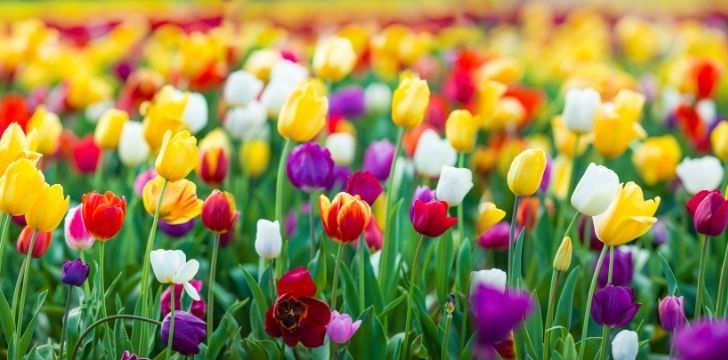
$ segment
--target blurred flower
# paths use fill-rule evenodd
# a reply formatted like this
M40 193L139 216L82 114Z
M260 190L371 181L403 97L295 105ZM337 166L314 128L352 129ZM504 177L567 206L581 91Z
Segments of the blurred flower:
M614 253L615 257L614 259L611 284L617 286L629 286L632 282L634 274L634 268L632 254L628 251L615 248ZM598 287L605 287L608 283L608 278L610 258L611 252L608 252L605 257L601 267L598 271ZM597 259L595 257L592 267L596 272Z
M223 97L226 104L233 106L244 106L255 100L261 92L264 86L263 82L254 75L244 70L237 70L229 74L226 80L223 90Z
M561 272L566 272L569 268L571 264L572 258L572 241L569 236L565 236L557 250L552 266L553 266L554 270Z
M266 140L255 139L244 142L240 148L239 160L242 166L252 178L257 178L264 174L268 167L270 160L271 152L270 145Z
M506 216L506 212L496 207L495 203L489 202L485 202L480 204L478 209L479 213L476 225L477 229L477 234L482 234L499 222Z
M466 168L458 168L447 165L443 165L436 189L436 198L439 200L444 201L451 207L460 205L467 194L473 187L472 173L470 169Z
M42 189L45 184L44 176L42 172L38 170L32 161L27 159L19 159L9 164L5 172L0 178L0 210L9 215L14 216L24 215L29 212L40 195L39 189Z
M331 82L337 82L350 73L356 63L357 55L354 51L351 41L346 38L333 36L320 39L317 43L313 57L312 64L314 70L317 76Z
M706 319L697 321L690 326L686 326L676 332L674 340L674 345L676 358L682 360L691 360L722 359L728 350L728 322L724 319Z
M218 234L227 232L232 226L237 216L236 208L233 196L228 192L224 192L216 189L209 195L202 205L201 216L203 225L210 230Z
M469 111L465 110L455 110L449 115L445 124L446 130L446 136L451 146L459 152L464 153L471 152L474 148L479 125Z
M589 144L593 142L593 134L586 134L578 135L579 140L577 145L577 134L569 130L561 116L555 116L551 122L554 145L558 151L559 156L563 155L570 158L574 155L575 149L577 155L582 155L588 148Z
M410 220L414 220L414 205L415 201L419 200L425 203L435 200L436 196L435 192L426 186L417 186L414 192L410 205L410 210L409 214L410 216Z
M254 100L243 106L237 106L229 109L225 116L224 127L229 132L231 137L236 140L251 140L259 133L261 128L266 125L266 114L265 109L261 103Z
M705 156L701 158L686 158L676 167L676 172L686 190L691 194L695 194L703 190L713 190L719 187L723 177L724 170L719 160L712 156Z
M571 131L578 134L586 134L591 132L594 127L594 121L601 102L600 96L598 92L591 88L584 89L572 89L568 90L565 97L563 115L563 120L567 128Z
M515 215L516 219L516 222L519 227L524 228L529 231L532 231L538 219L541 208L539 198L535 196L531 196L527 197L524 197L519 200L519 206L518 210ZM548 202L546 205L548 206Z
M358 86L348 86L331 94L329 100L329 116L341 116L350 119L356 118L361 116L366 112L365 95L364 89Z
M361 319L353 322L349 314L341 314L334 309L331 313L331 317L329 322L326 326L327 334L332 342L338 344L343 344L349 341L359 328L361 324Z
M700 99L713 97L714 92L717 90L721 79L721 69L717 63L710 59L697 59L692 66L691 73L694 80L694 84L697 98Z
M684 298L681 296L668 295L659 302L658 311L660 326L667 331L672 332L681 330L685 325L687 321L686 319L684 305Z
M611 346L613 360L635 360L639 351L639 341L637 333L634 331L626 330L622 330L613 338Z
M184 178L197 166L198 151L196 138L186 131L181 131L173 134L168 131L164 136L160 151L155 161L155 168L158 175L169 181L174 182Z
M281 109L278 119L278 132L285 138L300 142L310 141L323 129L328 111L328 101L324 92L320 85L311 80L302 84L294 89L287 98Z
M259 219L256 226L255 249L258 255L268 260L276 258L280 255L282 244L281 229L278 221L271 221L264 219Z
M368 85L365 90L365 101L367 112L372 113L383 113L389 110L392 98L392 91L386 84L374 82Z
M628 287L616 286L609 284L594 293L591 310L591 316L594 321L600 325L620 328L624 327L633 319L641 304L635 302L635 297L634 290Z
M173 238L179 238L185 235L194 229L196 222L194 218L186 222L181 223L177 224L170 224L163 220L164 219L159 219L158 226L164 233Z
M663 135L665 136L652 137L648 138L633 152L632 159L635 168L647 185L653 185L661 181L667 181L674 177L676 172L676 168L681 156L680 146L675 138L671 135Z
M160 218L170 224L177 224L184 223L201 214L202 206L202 201L197 197L195 184L189 180L183 179L168 184L163 196L160 209ZM144 187L142 195L144 206L148 213L153 216L157 208L157 204L164 181L165 180L158 176L148 182Z
M581 213L590 216L596 216L603 213L617 196L620 187L618 175L612 170L607 167L590 163L574 189L571 199L571 203L574 208Z
M120 161L128 167L133 168L144 162L148 158L150 150L149 146L143 136L143 126L140 122L132 121L126 121L123 125L120 136L118 140L118 152Z
M197 166L197 171L200 178L208 185L213 186L222 184L228 172L228 157L226 154L225 149L221 148L210 148L200 152L199 166Z
M117 196L113 193L108 191L102 195L94 191L83 195L82 206L83 224L86 224L86 229L96 241L106 242L115 236L120 230L123 224L126 214L126 200Z
M497 268L494 268L485 270L472 271L470 275L470 293L474 293L477 287L484 285L497 290L504 292L506 288L507 280L507 274L503 271Z
M4 135L6 130L13 124L16 124L20 130L27 129L27 124L31 115L25 100L22 96L15 94L7 94L0 99L0 134Z
M392 163L395 151L394 145L386 139L383 139L378 141L374 141L369 144L364 154L362 169L371 172L379 181L385 181L389 177Z
M317 191L330 186L333 180L334 162L328 149L322 147L315 142L301 144L292 150L287 160L286 169L287 175L293 186L304 191L309 192Z
M205 97L199 93L193 92L188 94L187 102L183 114L183 119L188 129L191 133L195 134L205 128L208 122L208 106Z
M599 154L607 158L614 158L622 154L627 148L633 140L646 137L645 131L639 122L643 105L645 100L643 95L629 90L621 90L614 99L613 103L603 106L595 121L594 134L594 147Z
M447 202L443 201L432 200L428 202L424 202L420 200L414 200L412 222L415 230L422 235L430 237L437 237L441 235L450 228L457 222L457 218L448 216L448 206Z
M79 259L65 261L62 267L61 276L61 282L67 285L75 286L79 287L85 282L88 276L90 270L89 266Z
M73 163L75 168L82 174L90 174L95 172L98 168L101 156L101 149L95 142L93 135L88 135L74 142L72 148Z
M157 177L156 171L153 167L143 171L136 176L134 183L134 190L136 194L140 197L142 197L144 188L147 183Z
M455 165L457 155L455 150L446 139L441 139L434 130L427 129L423 132L418 141L413 160L416 171L421 175L428 178L438 178L444 165Z
M46 110L44 106L39 106L29 120L27 126L28 132L35 130L37 134L37 151L45 155L51 155L55 153L58 148L60 136L63 130L63 126L59 117L55 114Z
M470 299L472 312L475 320L476 330L476 342L478 347L490 347L506 339L512 331L521 325L534 308L533 302L529 294L521 291L509 291L505 292L487 285L480 284L471 292Z
M10 164L19 159L25 159L30 160L31 164L35 164L42 154L35 152L37 145L37 132L34 130L29 131L26 136L21 127L14 123L9 125L0 138L0 176L5 173Z
M374 175L367 171L358 171L348 178L345 190L344 191L352 195L357 195L371 206L373 205L376 200L383 191L383 189L381 185Z
M331 238L341 243L348 243L357 239L363 232L371 219L371 209L368 203L360 199L360 197L349 194L345 192L340 192L334 197L333 201L329 201L328 197L321 195L319 199L319 204L320 214L325 231Z
M494 123L492 119L495 114L497 105L503 95L506 91L506 87L504 84L494 81L489 80L482 82L478 82L475 94L474 115L479 118L481 127L486 131L494 130Z
M398 88L394 91L392 99L392 119L395 124L400 127L411 128L415 127L423 121L430 94L427 82L415 76L408 76L401 80Z
M150 252L150 260L155 277L162 284L182 284L186 293L194 300L201 300L197 290L190 282L196 274L199 268L199 263L194 259L187 261L186 256L181 250L171 250L157 249Z
M711 143L713 152L715 156L724 162L728 162L728 120L723 120L715 127L711 133Z
M69 206L70 198L64 195L63 187L59 184L55 184L51 186L44 184L36 188L31 191L39 193L35 202L25 214L26 221L29 227L35 230L43 232L53 231L63 220Z
M346 166L351 165L354 160L356 149L356 139L351 134L343 132L329 134L325 141L325 146L330 152L332 158L336 165L344 165Z
M160 297L160 304L161 316L164 317L171 312L171 286L165 288ZM204 321L207 309L207 305L204 300L200 299L201 300L193 300L191 305L190 312L196 317ZM181 302L184 286L180 284L173 284L174 288L175 304L175 312L182 311L182 302ZM199 293L202 289L203 284L202 281L193 279L189 282L195 290ZM177 330L175 326L175 334Z
M189 97L170 86L165 86L155 95L152 101L142 104L140 108L140 112L144 117L143 123L144 127L144 137L149 146L156 151L161 148L166 131L170 131L175 133L186 128L184 117L185 110Z
M508 246L510 226L510 223L506 221L501 221L494 225L489 229L480 235L477 240L479 245L484 248L487 249L505 250ZM518 230L515 234L519 234Z
M88 231L84 223L82 212L83 205L79 203L79 205L69 208L64 220L64 230L65 240L68 246L75 251L86 250L90 249L95 241Z
M537 191L542 179L546 164L546 156L542 149L527 149L519 154L512 162L508 172L507 179L509 189L517 196L528 196L532 195Z
M618 246L631 241L645 234L657 220L654 215L660 203L660 196L650 200L644 200L643 191L639 186L632 182L629 182L624 185L620 186L616 197L608 208L601 214L593 217L594 226L599 239L604 243L611 246Z
M695 228L698 233L710 236L717 236L723 233L728 225L728 200L721 194L720 190L702 190L696 194L687 202L686 206L693 220Z
M17 251L26 256L32 239L35 233L35 240L31 255L34 258L40 258L46 253L52 240L52 231L39 231L35 230L29 226L25 226L20 233L17 240L16 247Z
M378 223L376 218L372 217L364 232L364 238L367 245L371 250L377 251L381 249L383 244L383 234L381 229Z
M329 193L333 192L335 190L342 190L344 189L349 178L352 174L351 168L347 166L334 166L332 180L329 184L324 190Z
M194 315L184 311L175 311L174 316L174 332L172 342L172 350L173 350L185 356L194 355L199 353L199 346L206 338L206 325L205 321L200 319ZM171 316L171 312L165 316L160 329L160 337L163 344L168 344Z
M103 113L96 125L94 136L95 141L100 148L113 150L117 148L120 142L121 136L126 123L129 119L128 113L122 110L116 109L109 109ZM140 136L143 131L139 131Z
M269 114L275 116L279 114L283 105L287 100L288 96L302 83L308 78L308 70L303 66L288 60L276 61L270 72L270 79L260 98L261 103L265 106ZM264 80L266 80L258 75L255 75Z

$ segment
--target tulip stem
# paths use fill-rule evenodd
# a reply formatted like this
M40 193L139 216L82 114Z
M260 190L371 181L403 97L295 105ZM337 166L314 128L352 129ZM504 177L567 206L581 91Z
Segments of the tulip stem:
M309 216L310 240L311 250L311 259L315 258L317 248L316 244L315 233L314 224L315 226L314 217L314 210L315 192L309 192L309 201L310 205Z
M609 332L609 327L605 326L603 326L602 333L602 338L601 342L599 359L607 359L608 354L607 353L607 348Z
M612 284L613 273L614 259L614 246L609 245L609 249L610 257L609 261L608 276L607 284ZM601 269L597 269L597 271L601 271Z
M556 270L553 270L551 280L549 294L549 298L547 308L547 312L545 321L544 334L543 359L548 360L550 356L551 352L550 343L550 329L552 325L556 293L560 273Z
M145 322L161 326L162 324L160 321L141 316L132 315L128 314L114 314L116 315L111 315L98 320L85 329L78 339L76 343L69 359L74 360L78 351L83 343L84 338L97 326L111 320L119 319L136 320Z
M405 324L405 328L403 344L404 348L401 353L406 360L408 357L409 347L408 343L409 333L411 322L411 318L413 298L413 294L415 286L417 267L416 269L417 262L424 238L424 235L421 235L413 257L412 264L407 301L407 308Z
M582 360L584 355L586 340L585 342L587 336L589 323L591 306L592 300L596 285L598 275L602 266L607 250L606 245L602 250L598 258L586 300L584 318L582 324L582 332L580 340L579 353L579 359Z
M100 275L99 283L99 287L101 299L101 306L103 318L107 316L105 293L104 272L105 242L101 242L99 252L99 277Z
M703 294L705 291L705 273L707 250L707 243L708 237L707 235L703 235L700 240L701 252L699 269L698 280L698 284L695 305L694 321L700 318L702 311L702 306Z
M171 295L170 302L170 325L168 338L167 345L166 358L169 359L172 353L172 347L174 334L175 316L175 304L176 300L175 295L175 285L173 282L170 286L170 291Z
M514 280L513 258L514 254L513 246L515 239L515 231L517 219L516 220L519 203L519 198L517 195L514 200L514 204L513 209L512 216L509 233L508 250L508 258L507 279L508 287L513 287L515 283Z
M90 288L89 283L88 281L84 281L83 288L84 286L84 292L85 300L88 300L90 297ZM79 256L82 261L87 264L89 263L85 260L85 254L83 250L79 249Z
M68 316L73 288L70 284L68 287L67 296L64 312L60 342L60 346L59 359L63 359L64 351L65 337L67 326Z
M448 344L452 314L448 312L446 316L444 333L443 346L442 344L440 359L447 359L448 357Z
M0 272L2 272L3 267L4 251L6 246L5 242L6 236L8 230L11 217L9 214L7 214L3 213L2 231L0 234Z
M105 152L102 148L99 154L99 157L97 162L97 166L95 172L94 171L93 185L95 189L100 189L102 184L102 177L104 166L104 158Z
M459 244L461 245L465 237L464 235L463 210L463 206L464 198L457 207L458 227L459 240L460 240ZM458 168L464 168L465 153L458 153Z
M722 265L717 298L716 317L721 318L724 314L725 282L726 274L728 271L728 266L727 262L728 258L728 246L726 246Z
M25 258L26 263L23 269L23 278L21 284L21 291L19 301L19 310L17 316L17 322L15 338L17 344L20 339L21 334L22 330L24 307L27 293L27 280L29 273L29 268L31 264L32 258L32 254L37 236L38 232L37 230L33 230L31 237L30 245L27 250L26 259ZM16 354L19 356L21 354Z
M366 244L363 233L359 239L358 253L359 261L359 299L361 312L363 313L364 309L366 309L365 284L365 276L364 271L365 267L364 262L364 255Z
M278 166L276 180L275 215L276 220L278 220L279 224L285 224L283 212L283 194L284 176L286 161L292 145L292 141L290 139L286 139L284 143ZM287 247L284 240L284 245L281 253L279 263L277 269L278 270L277 279L281 276L286 267L287 261ZM285 231L281 231L281 232L285 241Z
M208 344L212 334L213 326L214 298L214 294L213 289L215 281L216 270L220 239L220 234L216 234L214 238L213 249L211 261L210 272L210 276L208 286L208 295L207 302L208 300L207 323L207 330Z
M388 235L391 234L392 228L391 220L393 208L392 210L392 201L395 196L393 193L394 180L397 160L401 151L404 129L400 127L398 128L396 144L390 169L386 184L386 206L385 210L386 214L385 219L385 241L383 244L381 256L379 281L381 289L388 291L385 287L389 278L390 267L388 259L395 255L390 255L391 252L395 252L397 251L396 247L397 245L396 241L388 241L390 240Z
M338 248L336 257L334 270L333 277L332 289L331 302L331 309L336 311L337 293L338 279L339 265L340 259L342 255L343 249L343 244L338 242Z

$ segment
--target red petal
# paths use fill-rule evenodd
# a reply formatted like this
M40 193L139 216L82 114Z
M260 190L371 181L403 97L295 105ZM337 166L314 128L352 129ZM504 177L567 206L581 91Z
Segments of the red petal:
M711 191L707 190L701 190L701 191L694 195L686 204L686 208L693 217L698 206L702 201Z
M279 296L286 294L290 294L297 297L305 296L312 297L316 295L316 286L308 270L304 267L298 267L289 271L278 280L277 287Z

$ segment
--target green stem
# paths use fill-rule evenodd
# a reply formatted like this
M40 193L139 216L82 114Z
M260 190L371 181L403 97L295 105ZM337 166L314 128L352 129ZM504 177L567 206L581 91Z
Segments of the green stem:
M513 247L515 240L515 229L517 225L517 213L519 205L519 198L517 195L514 200L514 203L511 221L509 233L508 252L507 275L507 279L508 287L514 287L515 282L514 279L513 259L514 253Z
M547 313L545 322L544 333L543 360L548 360L550 356L551 352L550 341L550 329L552 325L554 308L556 297L556 292L559 279L559 271L553 269L551 280L549 294L549 298L547 308Z
M446 316L444 333L443 346L442 344L440 359L447 359L448 357L448 344L450 329L451 320L452 316L449 312Z
M89 281L84 281L84 284L83 284L85 300L88 300L90 297L90 290ZM82 261L86 264L88 264L88 263L85 258L85 254L83 250L79 249L79 256Z
M570 232L574 225L580 214L579 212L576 212L572 219L568 225L564 233L564 237L569 236ZM562 239L558 239L559 241Z
M26 264L23 270L23 276L19 301L19 309L17 315L17 323L15 337L16 345L20 340L22 330L24 309L25 301L27 294L27 289L29 270L31 264L32 258L32 254L38 231L33 230L31 237L30 245L27 251L26 258ZM20 356L19 352L17 355Z
M417 262L421 248L424 239L424 235L421 235L418 242L414 255L412 262L412 267L410 276L410 280L407 301L407 310L406 314L404 338L403 344L404 348L401 353L406 360L408 358L409 346L408 344L409 332L411 324L411 315L412 311L413 299L417 270Z
M728 271L728 246L727 244L725 251L722 265L717 298L716 313L717 318L723 317L724 313L725 283L726 274Z
M466 289L464 289L465 299L463 303L462 318L462 322L460 332L460 338L458 346L458 353L461 353L465 345L466 338L468 327L468 306L467 306L469 299L469 292L468 288L469 284L466 284Z
M366 308L366 304L365 289L366 291L365 282L365 276L364 271L365 267L364 260L364 255L366 244L363 233L359 238L358 255L359 259L358 263L359 267L359 301L362 314Z
M591 304L596 285L597 280L600 269L601 269L604 258L607 252L608 247L604 246L598 258L594 273L592 277L591 283L586 300L584 318L582 324L582 332L580 340L579 353L579 359L583 360L584 351L585 351L586 338L588 330L590 315Z
M309 201L310 205L309 218L310 238L311 254L311 259L315 258L317 248L316 243L314 225L315 227L314 214L314 210L315 192L313 191L309 193Z
M389 289L385 289L389 276L390 269L389 268L388 260L391 256L390 253L397 251L397 241L389 241L389 235L392 230L391 217L393 209L392 202L395 197L393 190L396 165L399 155L401 151L404 129L400 127L398 130L395 150L386 184L386 198L385 237L381 255L380 270L379 282L383 291Z
M9 214L5 214L3 213L2 231L0 234L0 274L2 271L3 267L4 251L6 246L5 242L6 236L9 226L11 217Z
M698 320L700 318L702 311L702 306L703 294L705 291L705 273L707 250L707 244L708 236L703 234L700 241L701 252L699 269L697 290L695 306L694 320Z
M98 285L100 290L101 302L102 316L105 317L107 316L105 293L104 272L105 242L101 242L99 252L99 272L100 280Z
M343 250L343 244L338 242L338 248L336 257L335 262L333 277L331 301L331 309L336 310L337 297L338 275L339 269L339 265Z
M609 328L610 327L604 326L602 330L602 337L600 349L600 354L599 359L607 359L608 353L607 347L608 341L609 332Z
M283 189L285 173L286 162L293 142L289 139L286 139L282 151L277 170L276 185L275 210L275 215L280 224L285 224L285 221L283 211ZM284 244L280 256L277 276L279 279L287 265L287 247L284 240ZM281 231L282 235L285 240L285 231ZM281 229L285 228L281 225Z
M175 285L173 282L170 286L171 299L170 302L170 325L167 346L166 358L169 359L172 353L172 347L174 334L175 318L175 304L176 300L175 295Z
M220 234L216 234L214 238L212 258L211 259L210 276L208 286L208 295L207 299L208 303L207 316L207 330L208 344L212 333L214 316L213 318L214 306L214 295L213 288L215 283L215 279L219 247L220 239Z
M463 206L464 199L457 207L458 230L460 245L465 237L464 232L464 223L463 219L464 215ZM465 154L460 152L458 155L458 167L463 169L464 165Z
M614 263L614 246L609 246L610 257L609 261L608 276L607 284L612 284L613 271ZM600 270L602 269L597 269L598 272L602 271Z
M68 287L67 296L64 312L62 327L60 342L60 346L59 359L63 359L64 357L65 333L66 335L67 324L69 311L73 288L70 284Z
M101 319L95 322L88 327L84 331L80 336L75 345L70 357L71 360L74 360L78 351L83 343L84 338L97 326L111 320L120 319L136 320L154 324L158 326L163 324L159 321L145 317L133 315L121 314L117 314L115 315L111 315Z

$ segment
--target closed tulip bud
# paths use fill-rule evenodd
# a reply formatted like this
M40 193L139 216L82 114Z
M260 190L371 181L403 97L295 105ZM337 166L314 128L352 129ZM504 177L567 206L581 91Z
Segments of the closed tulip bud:
M128 167L133 168L144 162L148 158L150 150L149 146L143 136L143 126L140 122L132 121L128 121L123 126L118 144L118 152L121 162Z
M345 192L353 195L357 195L372 207L376 200L383 191L383 189L381 185L374 175L367 171L358 171L348 178L346 186Z
M236 206L232 194L218 190L214 190L203 203L201 215L203 225L213 232L220 233L226 232L233 226L236 216Z
M52 231L37 231L26 225L19 235L16 245L17 251L23 255L27 255L33 236L35 236L35 239L31 255L34 258L40 258L46 253L52 240Z
M460 205L467 194L473 187L472 174L471 170L467 168L458 168L446 165L444 165L441 171L436 190L436 196L438 200L445 201L451 207Z
M723 120L714 128L710 136L712 148L714 155L720 159L724 162L728 162L728 120Z
M528 196L532 195L537 191L542 180L546 165L547 160L544 151L540 149L527 149L515 157L512 162L508 171L507 178L508 187L516 196Z
M639 350L639 341L637 333L635 331L625 330L621 330L614 338L611 345L612 351L612 357L616 360L636 360Z
M362 166L363 170L370 171L379 181L384 181L389 177L394 156L395 148L393 144L384 138L383 140L375 141L371 142L365 151Z
M591 132L594 126L595 117L601 102L600 96L598 92L591 88L585 89L570 89L566 94L563 113L563 117L566 127L571 131L580 134L585 134Z
M383 113L390 109L392 98L392 90L385 83L372 83L365 88L365 104L368 113Z
M64 230L65 240L68 246L75 251L86 250L90 249L94 243L94 239L88 231L85 225L82 213L83 204L70 208L64 220Z
M680 147L676 139L671 134L657 137L651 137L647 139L633 152L632 161L636 169L647 185L653 185L659 182L669 180L675 176L677 163L680 161L681 153Z
M218 148L214 148L206 150L202 150L200 154L200 161L197 170L199 177L207 184L211 186L220 185L224 181L228 171L228 159L224 149Z
M493 269L474 271L471 272L470 277L470 291L472 292L480 285L484 285L501 291L505 291L506 287L507 279L507 274L503 271L497 268L493 268Z
M163 196L160 208L160 218L171 224L178 224L187 222L201 213L202 205L202 201L197 197L195 184L189 180L184 179L169 183L168 184ZM154 215L157 208L157 204L164 181L165 180L158 176L148 182L144 185L142 197L145 208L150 215Z
M554 270L561 272L566 272L569 268L571 264L572 258L572 241L569 236L565 236L562 241L557 251L553 261L553 266Z
M451 112L445 124L446 136L453 148L462 153L470 152L474 149L477 132L479 127L472 115L468 110L456 110Z
M712 156L705 156L701 158L686 158L676 167L676 172L681 181L684 188L691 194L696 194L703 190L713 190L719 187L723 177L724 171L723 167L718 159Z
M262 81L260 80L253 74L243 70L239 70L230 73L227 78L223 90L223 96L224 100L228 105L235 106L244 106L256 99L262 90L264 85Z
M427 82L415 76L409 76L401 80L398 88L394 91L392 101L392 112L391 114L393 122L399 127L414 128L423 121L428 104L430 95L430 91Z
M172 134L169 130L164 136L162 143L161 149L155 161L155 168L158 175L172 182L185 178L197 165L198 151L196 138L191 135L188 131L182 131Z
M286 169L286 173L292 185L297 188L307 192L310 192L327 188L332 184L334 173L334 162L328 149L322 147L318 144L313 142L302 144L293 149L287 160Z
M358 86L348 86L331 94L329 100L329 117L341 117L351 119L357 118L363 115L366 110L364 89Z
M643 190L633 182L628 182L620 187L615 198L605 212L593 217L594 226L599 239L606 245L617 246L627 243L645 234L657 220L654 215L660 203L660 196L650 200L644 200Z
M102 148L111 150L116 149L120 141L122 132L125 127L125 123L129 120L129 116L127 112L117 109L109 109L101 116L95 128L94 137L96 143Z
M330 152L333 159L336 165L344 166L351 165L354 159L356 150L356 139L351 134L343 132L331 134L326 138L325 146Z
M12 216L17 216L26 214L34 204L40 195L39 191L45 184L44 176L31 160L25 159L20 159L10 164L3 176L0 179L0 208L3 212Z
M421 175L428 178L436 178L440 176L443 166L448 165L455 165L457 154L455 150L446 139L441 139L437 133L433 130L427 128L418 139L413 159L415 170Z
M172 350L177 352L185 356L199 354L199 346L206 338L206 323L189 312L183 311L175 311L174 316L174 322L175 326L172 341ZM170 332L171 312L165 316L160 329L160 336L162 343L167 344L169 339Z
M278 221L271 221L263 219L259 219L256 226L255 249L257 254L262 257L269 260L276 258L281 254L282 241L280 225Z
M479 205L479 214L477 222L477 233L482 234L488 230L493 226L502 220L505 216L506 212L496 207L494 203L490 202L486 202Z
M489 128L489 124L496 111L497 105L507 89L506 85L495 81L488 80L488 81L483 82L477 86L475 96L475 114L481 121L481 127L485 128Z
M278 119L278 131L284 138L293 140L299 142L311 141L324 127L328 110L328 101L323 89L314 80L308 80L294 89L287 98L281 109Z
M331 238L341 243L349 243L359 238L366 228L371 218L371 210L369 205L358 196L353 196L344 192L336 194L332 202L325 195L321 195L319 199L319 206L320 214L325 231Z
M338 344L343 344L349 341L359 328L361 324L361 320L354 321L353 322L349 314L341 314L335 310L331 312L331 316L329 322L326 326L327 335L332 342Z
M613 327L625 327L635 316L641 305L640 303L635 302L635 294L633 289L628 287L616 286L609 284L596 292L593 297L591 311L590 313L593 320L599 325Z
M437 237L441 235L450 228L457 222L457 218L448 216L448 204L444 201L432 200L428 202L424 202L420 200L415 200L411 219L414 229L421 234L430 237Z
M236 140L248 140L253 138L260 132L260 128L266 125L266 111L262 104L256 101L250 101L247 105L235 107L229 110L225 117L224 127L229 132L231 137Z
M4 131L0 139L0 176L5 173L9 165L16 160L23 158L29 160L34 165L42 155L36 152L37 146L37 132L34 130L29 131L27 137L18 123L11 123Z
M62 267L61 278L61 282L68 285L75 286L79 287L83 285L87 278L90 270L89 266L79 259L65 261Z
M684 299L682 296L678 297L673 295L668 295L659 302L658 313L661 327L667 331L672 332L680 329L684 327L687 321L686 319L684 305Z
M719 190L702 190L692 197L685 205L692 217L695 228L698 233L710 236L717 236L723 233L728 225L728 200L726 200Z
M58 115L48 111L41 105L35 112L28 123L27 129L30 131L35 130L37 133L37 151L45 155L51 155L55 153L58 147L60 136L63 130L63 126Z
M33 189L39 192L38 197L33 205L25 215L26 221L29 227L42 232L46 232L53 231L63 220L70 203L70 198L67 196L64 197L63 188L60 184L55 184L51 186L45 184L39 189Z
M620 187L618 175L613 171L607 167L590 163L587 168L584 174L575 187L571 199L571 203L574 208L581 213L590 216L595 216L604 212L609 206L615 198Z
M341 79L351 72L357 60L357 54L355 53L350 40L346 38L333 36L323 39L317 43L313 58L313 68L317 76L328 81L335 82Z
M247 172L247 174L253 178L257 178L264 174L268 167L270 160L271 153L270 144L265 140L257 139L253 139L242 144L239 151L240 151L239 158L241 167L244 167Z
M124 221L126 213L126 200L117 196L113 193L108 191L102 195L94 191L83 195L82 200L82 209L83 221L88 231L96 240L104 242L110 240L120 231Z

